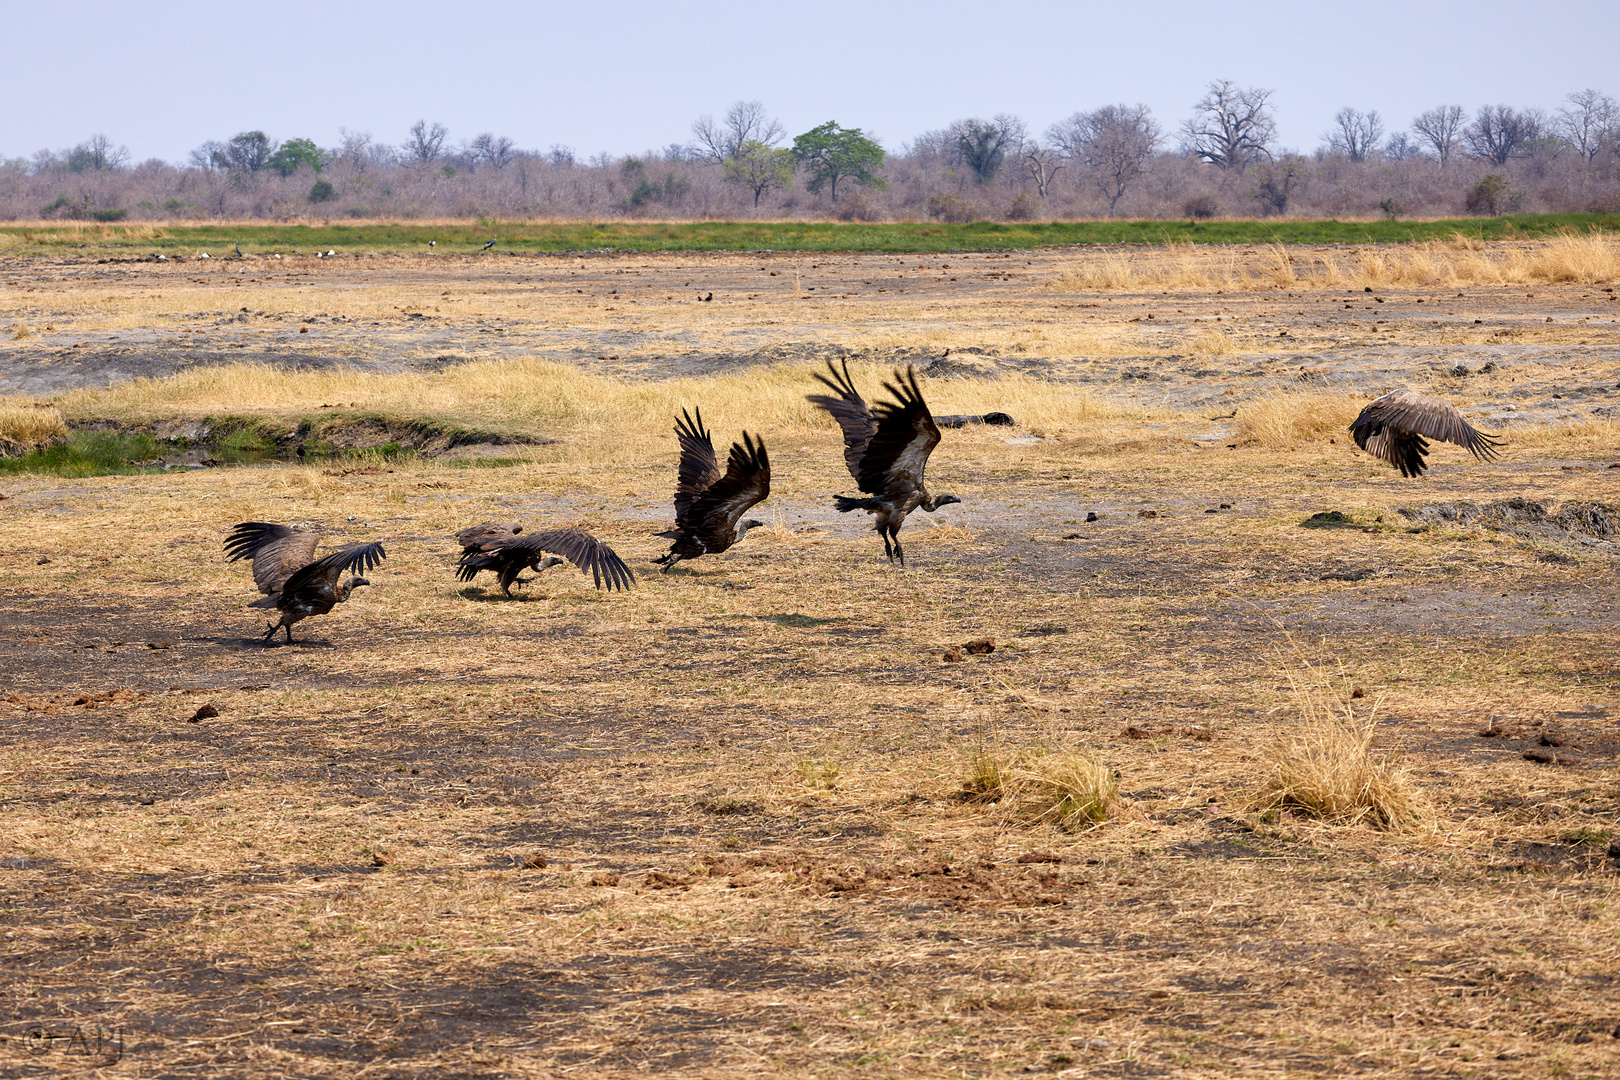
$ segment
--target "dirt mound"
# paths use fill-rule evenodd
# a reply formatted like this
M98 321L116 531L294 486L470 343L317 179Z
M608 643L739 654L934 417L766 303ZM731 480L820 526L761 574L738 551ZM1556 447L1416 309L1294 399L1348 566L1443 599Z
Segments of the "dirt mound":
M1465 501L1431 504L1416 508L1402 508L1399 512L1409 520L1420 524L1475 525L1530 538L1594 545L1612 545L1620 534L1620 510L1606 504L1571 502L1556 506L1548 502L1515 497L1507 500L1480 504Z

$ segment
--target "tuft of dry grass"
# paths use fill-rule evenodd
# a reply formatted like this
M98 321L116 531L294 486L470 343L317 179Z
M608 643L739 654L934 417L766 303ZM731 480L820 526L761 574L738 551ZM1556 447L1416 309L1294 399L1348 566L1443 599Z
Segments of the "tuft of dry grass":
M68 430L62 413L54 407L0 399L0 442L21 445L25 450L53 440L66 438Z
M34 336L32 331L24 320L18 319L13 328L11 336L12 340L26 340Z
M1118 793L1118 778L1111 769L1095 757L1071 751L1044 752L1031 751L1009 754L984 749L972 758L963 789L970 802L1001 807L1010 816L1032 824L1054 825L1066 831L1097 827L1122 815L1125 806Z
M1386 831L1415 831L1426 826L1433 812L1416 787L1403 760L1394 751L1374 751L1376 702L1368 707L1364 716L1357 716L1351 702L1338 696L1322 668L1302 660L1284 666L1299 716L1298 727L1277 739L1269 749L1266 770L1255 799L1261 809L1294 808L1325 820L1351 824L1365 823Z
M1331 433L1344 433L1365 403L1364 399L1349 395L1314 392L1285 392L1271 395L1242 405L1237 412L1239 444L1281 449Z

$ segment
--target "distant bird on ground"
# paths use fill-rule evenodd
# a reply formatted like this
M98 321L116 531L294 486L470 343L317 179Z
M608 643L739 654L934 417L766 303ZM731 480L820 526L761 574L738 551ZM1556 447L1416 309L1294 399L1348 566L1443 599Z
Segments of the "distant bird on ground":
M700 294L698 298L700 302L711 302L713 297L712 291L704 295Z
M498 236L485 243L480 250L488 250L494 246L497 242Z
M428 243L429 248L436 248L436 240L430 240Z
M838 395L808 395L808 401L831 414L843 430L846 466L867 498L857 499L835 496L834 505L841 513L861 508L876 517L875 528L884 539L886 556L904 566L904 557L898 534L908 514L919 508L931 513L944 505L962 502L954 494L930 495L923 483L928 457L942 437L920 392L914 368L894 372L894 382L883 384L896 401L878 403L876 417L855 389L845 361L842 372L829 361L830 377L819 374L815 377Z
M1370 403L1363 409L1349 429L1360 448L1398 468L1403 476L1415 478L1427 470L1428 439L1438 439L1462 446L1479 460L1488 461L1498 458L1500 442L1497 436L1483 433L1471 426L1453 406L1443 400L1402 390L1383 395Z
M698 408L695 417L684 410L675 427L681 451L674 502L677 527L657 535L674 541L668 553L655 561L667 572L680 561L722 552L740 541L749 529L764 525L757 519L740 520L744 512L769 496L770 467L764 442L744 432L741 443L732 443L725 475L721 474L709 431L705 428Z
M199 259L209 259L211 256L206 252L199 254Z
M239 241L234 241L235 247L235 252L238 257L243 257L243 253L240 247Z
M523 526L497 522L488 522L456 532L455 538L464 548L457 569L458 580L471 582L481 570L495 571L504 594L510 598L512 585L523 585L533 579L519 577L524 570L541 571L563 563L566 559L544 554L555 551L590 575L598 589L628 589L634 582L634 574L612 549L589 533L576 528L560 528L524 534Z
M346 601L355 587L372 584L358 574L379 564L386 554L381 543L353 544L314 560L319 534L273 523L245 522L236 525L224 544L230 562L251 557L255 583L265 596L247 606L281 610L280 622L270 626L263 639L268 643L278 630L285 629L287 641L292 643L291 626L304 618L329 613L336 604ZM347 581L339 581L345 571L355 572Z

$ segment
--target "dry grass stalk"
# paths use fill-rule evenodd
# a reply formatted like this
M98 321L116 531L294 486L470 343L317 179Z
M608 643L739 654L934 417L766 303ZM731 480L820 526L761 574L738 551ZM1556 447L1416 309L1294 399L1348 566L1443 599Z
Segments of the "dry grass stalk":
M30 448L54 440L66 438L68 433L63 415L56 408L47 406L43 407L22 402L0 400L0 440Z
M1125 807L1118 794L1118 781L1113 771L1096 758L1071 751L1006 753L983 749L972 761L963 788L973 802L1003 807L1012 816L1034 824L1051 824L1068 831L1096 827L1120 816Z
M1268 767L1256 799L1262 808L1295 808L1322 819L1350 824L1365 823L1386 831L1415 831L1426 825L1431 809L1415 787L1405 765L1396 753L1374 751L1376 702L1359 718L1350 703L1339 699L1321 668L1302 661L1300 668L1290 664L1285 670L1300 714L1299 727L1278 739L1270 749Z
M18 319L15 324L11 336L12 340L25 340L33 336L33 333L24 320Z
M1237 416L1239 444L1276 448L1286 448L1329 433L1344 434L1366 401L1349 395L1313 392L1293 392L1274 394L1241 406Z

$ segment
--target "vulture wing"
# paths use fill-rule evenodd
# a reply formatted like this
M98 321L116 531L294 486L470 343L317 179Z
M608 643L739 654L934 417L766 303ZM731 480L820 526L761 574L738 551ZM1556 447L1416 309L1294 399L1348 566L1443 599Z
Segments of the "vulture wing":
M817 373L815 378L837 393L837 397L824 394L807 395L807 400L830 414L839 424L844 436L846 466L858 483L862 476L862 461L877 429L877 425L866 403L855 389L844 360L842 372L829 361L830 377Z
M317 598L330 599L334 596L337 584L344 572L362 573L379 564L386 555L381 543L348 545L300 568L288 578L280 591L284 602L313 600Z
M1472 427L1453 406L1443 400L1406 391L1396 391L1376 399L1365 407L1350 428L1357 445L1371 454L1399 468L1403 476L1416 476L1426 471L1427 439L1438 439L1462 446L1478 459L1488 461L1498 457L1499 440Z
M487 547L510 542L523 532L523 525L492 521L463 529L454 534L454 539L463 546L463 554L472 554Z
M768 497L770 484L770 467L764 443L743 432L743 442L731 444L727 472L707 490L692 506L687 528L711 551L725 550L734 540L736 524L748 509Z
M524 559L544 553L559 554L591 576L597 589L628 589L635 581L631 570L611 548L586 531L575 528L558 528L529 534L502 545L496 550L499 555L520 551Z
M678 481L674 499L677 524L684 523L693 503L706 491L722 478L709 431L704 426L699 408L695 418L683 409L682 417L676 421L675 429L681 451L678 472Z
M289 578L313 559L318 541L318 534L268 522L244 522L236 525L224 544L230 562L251 557L255 582L261 593L272 594L281 592Z
M878 403L877 427L857 478L860 490L876 496L894 496L908 493L922 487L928 457L941 440L941 435L921 394L914 368L909 366L903 375L897 371L894 382L883 384L896 401Z

